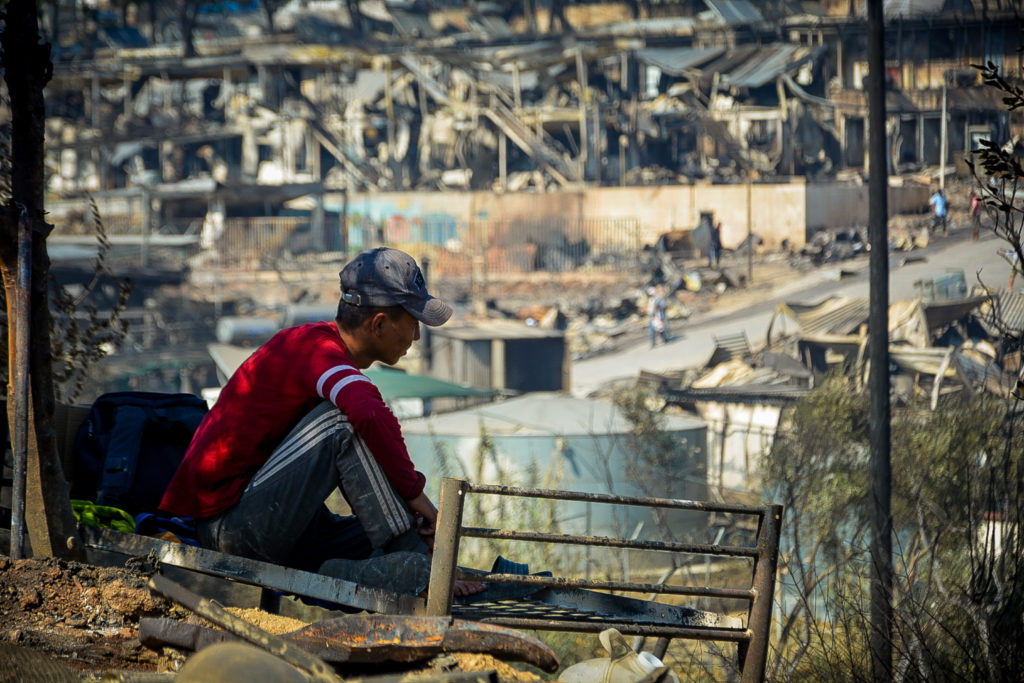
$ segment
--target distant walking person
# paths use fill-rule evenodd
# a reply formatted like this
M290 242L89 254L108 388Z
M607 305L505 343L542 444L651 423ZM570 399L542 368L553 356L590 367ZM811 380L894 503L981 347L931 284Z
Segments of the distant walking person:
M973 232L972 237L973 241L978 241L980 237L980 215L982 204L980 196L978 195L976 191L972 191L970 198L970 216L973 228Z
M930 203L933 215L932 225L933 231L941 226L944 237L947 233L947 214L948 202L942 189L937 189L930 199Z
M657 337L660 336L663 342L667 344L671 339L667 324L667 305L663 293L663 289L660 285L656 288L650 286L647 291L649 298L648 307L650 343L652 348L656 345Z
M721 222L719 221L711 226L710 232L709 261L709 267L719 267L722 246L721 241Z
M1018 253L1013 249L1003 248L996 251L1006 260L1007 260L1011 267L1007 289L1008 291L1012 291L1019 267L1020 259Z

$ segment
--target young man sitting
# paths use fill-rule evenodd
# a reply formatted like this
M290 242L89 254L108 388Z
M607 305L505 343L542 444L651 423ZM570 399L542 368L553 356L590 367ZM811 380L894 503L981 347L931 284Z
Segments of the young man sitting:
M199 541L206 548L310 571L316 571L395 591L417 594L427 587L437 509L424 492L425 477L413 467L396 418L385 404L379 391L361 371L376 361L394 365L420 336L419 322L436 327L447 321L453 309L428 293L422 273L412 257L396 249L380 248L362 252L340 272L341 293L336 320L283 329L251 355L233 374L199 428L161 503L161 509L174 515L196 518ZM355 515L343 517L329 511L324 501L338 486ZM457 581L455 595L467 595L486 589L482 583Z

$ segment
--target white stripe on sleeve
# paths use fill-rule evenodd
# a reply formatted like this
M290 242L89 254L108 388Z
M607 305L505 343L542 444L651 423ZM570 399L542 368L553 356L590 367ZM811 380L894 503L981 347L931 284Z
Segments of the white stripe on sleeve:
M344 378L338 381L331 390L329 398L331 402L337 405L337 397L341 389L354 382L370 382L369 378L361 374L356 374Z
M339 372L353 371L358 373L358 369L350 365L338 365L330 368L321 375L317 383L316 390L318 395L323 398L328 398L324 393L324 387L329 378L330 378Z

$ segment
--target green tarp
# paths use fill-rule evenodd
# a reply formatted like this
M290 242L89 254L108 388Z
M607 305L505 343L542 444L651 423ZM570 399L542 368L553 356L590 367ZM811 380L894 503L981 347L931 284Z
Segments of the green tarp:
M464 386L427 376L408 373L388 367L374 366L363 372L378 388L385 401L408 398L428 399L446 397L471 397L492 396L495 392L491 390Z

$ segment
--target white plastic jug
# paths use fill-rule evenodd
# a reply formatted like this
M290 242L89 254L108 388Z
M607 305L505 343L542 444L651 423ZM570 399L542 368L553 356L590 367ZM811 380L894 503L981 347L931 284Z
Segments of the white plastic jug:
M608 658L597 658L577 663L563 671L558 678L559 683L635 683L664 665L659 659L647 652L637 653L630 647L621 633L615 629L607 629L599 635L600 643L609 653ZM678 676L669 670L663 680L672 683L680 683Z

